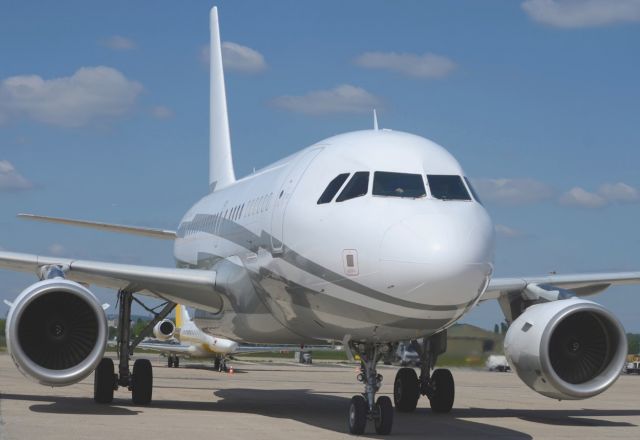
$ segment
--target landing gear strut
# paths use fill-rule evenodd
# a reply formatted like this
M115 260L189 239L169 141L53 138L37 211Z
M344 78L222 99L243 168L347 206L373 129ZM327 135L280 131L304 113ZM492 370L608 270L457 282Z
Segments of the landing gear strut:
M375 400L375 395L380 388L383 378L376 370L377 362L392 349L389 344L358 343L350 343L351 352L358 354L361 360L361 371L357 379L365 385L364 393L353 397L349 406L348 423L350 433L360 435L364 433L367 421L372 419L377 434L386 435L390 434L393 423L393 406L389 397L382 396Z
M132 373L129 368L129 362L135 348L144 337L151 332L152 328L169 314L176 305L171 302L167 302L160 312L156 313L153 309L148 308L134 298L133 292L122 290L118 292L118 325L117 348L119 364L118 369L118 374L114 374L114 364L111 358L103 358L95 371L94 386L94 400L98 403L112 403L114 393L120 386L128 388L132 393L132 399L135 404L142 405L149 404L152 399L153 377L151 361L144 359L137 359L134 364ZM133 300L154 314L154 319L150 321L135 340L131 341L131 308Z
M420 355L420 373L419 378L413 368L402 368L398 370L394 384L394 399L396 408L402 412L410 412L415 411L420 394L426 396L429 400L432 411L439 413L447 413L451 411L455 396L455 386L453 377L449 369L436 369L432 372L438 356L446 351L446 332L442 332L420 341L412 341L412 346Z
M180 361L178 355L173 354L169 354L167 357L168 361L168 368L179 368L179 365Z

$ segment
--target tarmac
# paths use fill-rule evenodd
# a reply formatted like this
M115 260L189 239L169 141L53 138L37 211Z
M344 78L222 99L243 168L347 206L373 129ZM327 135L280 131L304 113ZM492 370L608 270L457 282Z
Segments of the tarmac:
M183 360L179 369L167 368L165 359L154 356L150 357L154 365L153 403L145 407L133 405L128 390L118 389L112 405L99 405L92 402L93 376L73 386L61 388L44 387L22 376L6 354L0 354L0 439L168 439L192 440L201 439L311 439L354 438L347 434L346 416L350 398L362 391L362 385L356 382L355 364L323 363L310 366L281 361L267 362L230 361L235 370L233 374L215 372L208 364L192 364ZM453 369L456 386L456 399L453 411L445 415L432 413L426 400L421 398L416 411L410 414L396 413L392 438L464 439L495 438L524 439L640 439L640 376L623 376L605 394L583 401L555 401L539 395L526 387L515 374L462 369ZM396 367L381 366L378 371L385 377L381 393L391 396ZM369 422L365 437L375 437L373 426Z

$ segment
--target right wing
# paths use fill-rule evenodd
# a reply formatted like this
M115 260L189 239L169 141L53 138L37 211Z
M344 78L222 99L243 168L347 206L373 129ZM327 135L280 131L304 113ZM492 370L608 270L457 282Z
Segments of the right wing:
M126 290L154 296L177 303L185 304L215 313L221 310L223 303L223 296L216 288L216 271L206 270L156 267L61 258L9 252L0 252L0 268L24 272L30 272L40 276L40 271L48 266L58 266L63 270L66 278L83 284L94 285L120 290Z

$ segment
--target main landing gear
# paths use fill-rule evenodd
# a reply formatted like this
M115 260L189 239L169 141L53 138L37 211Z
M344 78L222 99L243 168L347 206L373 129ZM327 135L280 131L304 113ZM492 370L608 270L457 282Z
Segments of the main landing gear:
M376 370L376 363L391 350L391 346L387 344L359 343L350 343L351 352L358 354L361 360L361 372L358 376L358 380L364 384L365 390L363 394L354 396L349 404L348 423L350 433L360 435L364 433L368 421L373 420L376 434L389 435L392 429L394 412L390 397L382 396L375 400L375 394L380 388L383 378Z
M169 354L167 357L168 361L168 368L179 368L180 359L177 355L173 354Z
M396 410L403 412L411 412L415 410L420 395L425 395L429 400L432 411L439 413L447 413L451 411L455 396L455 386L453 377L449 369L436 369L431 373L439 355L446 351L446 331L425 339L420 342L413 340L412 345L420 355L420 376L418 376L413 368L400 368L397 373L394 384L394 399Z
M136 359L131 372L129 368L129 362L135 348L144 337L151 332L152 328L169 314L176 305L168 301L158 313L148 308L134 297L132 292L123 290L118 292L118 302L119 306L117 348L119 362L118 374L115 374L114 361L110 358L103 358L96 369L94 377L94 401L98 403L112 403L114 392L120 387L126 387L131 391L133 404L145 405L150 403L152 399L153 377L151 361L144 359ZM131 341L131 308L133 300L154 314L154 317L135 340Z
M228 370L227 362L226 357L222 356L219 356L214 359L214 368L216 371L223 372L227 372Z

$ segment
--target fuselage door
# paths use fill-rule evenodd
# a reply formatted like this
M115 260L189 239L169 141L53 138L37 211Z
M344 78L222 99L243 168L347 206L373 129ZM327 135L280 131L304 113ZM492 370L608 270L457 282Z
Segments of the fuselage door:
M276 195L274 205L271 222L271 244L273 252L282 252L284 239L285 235L284 230L284 218L286 213L286 209L292 194L305 171L322 149L323 148L317 148L304 152L293 161L285 172L287 174Z

